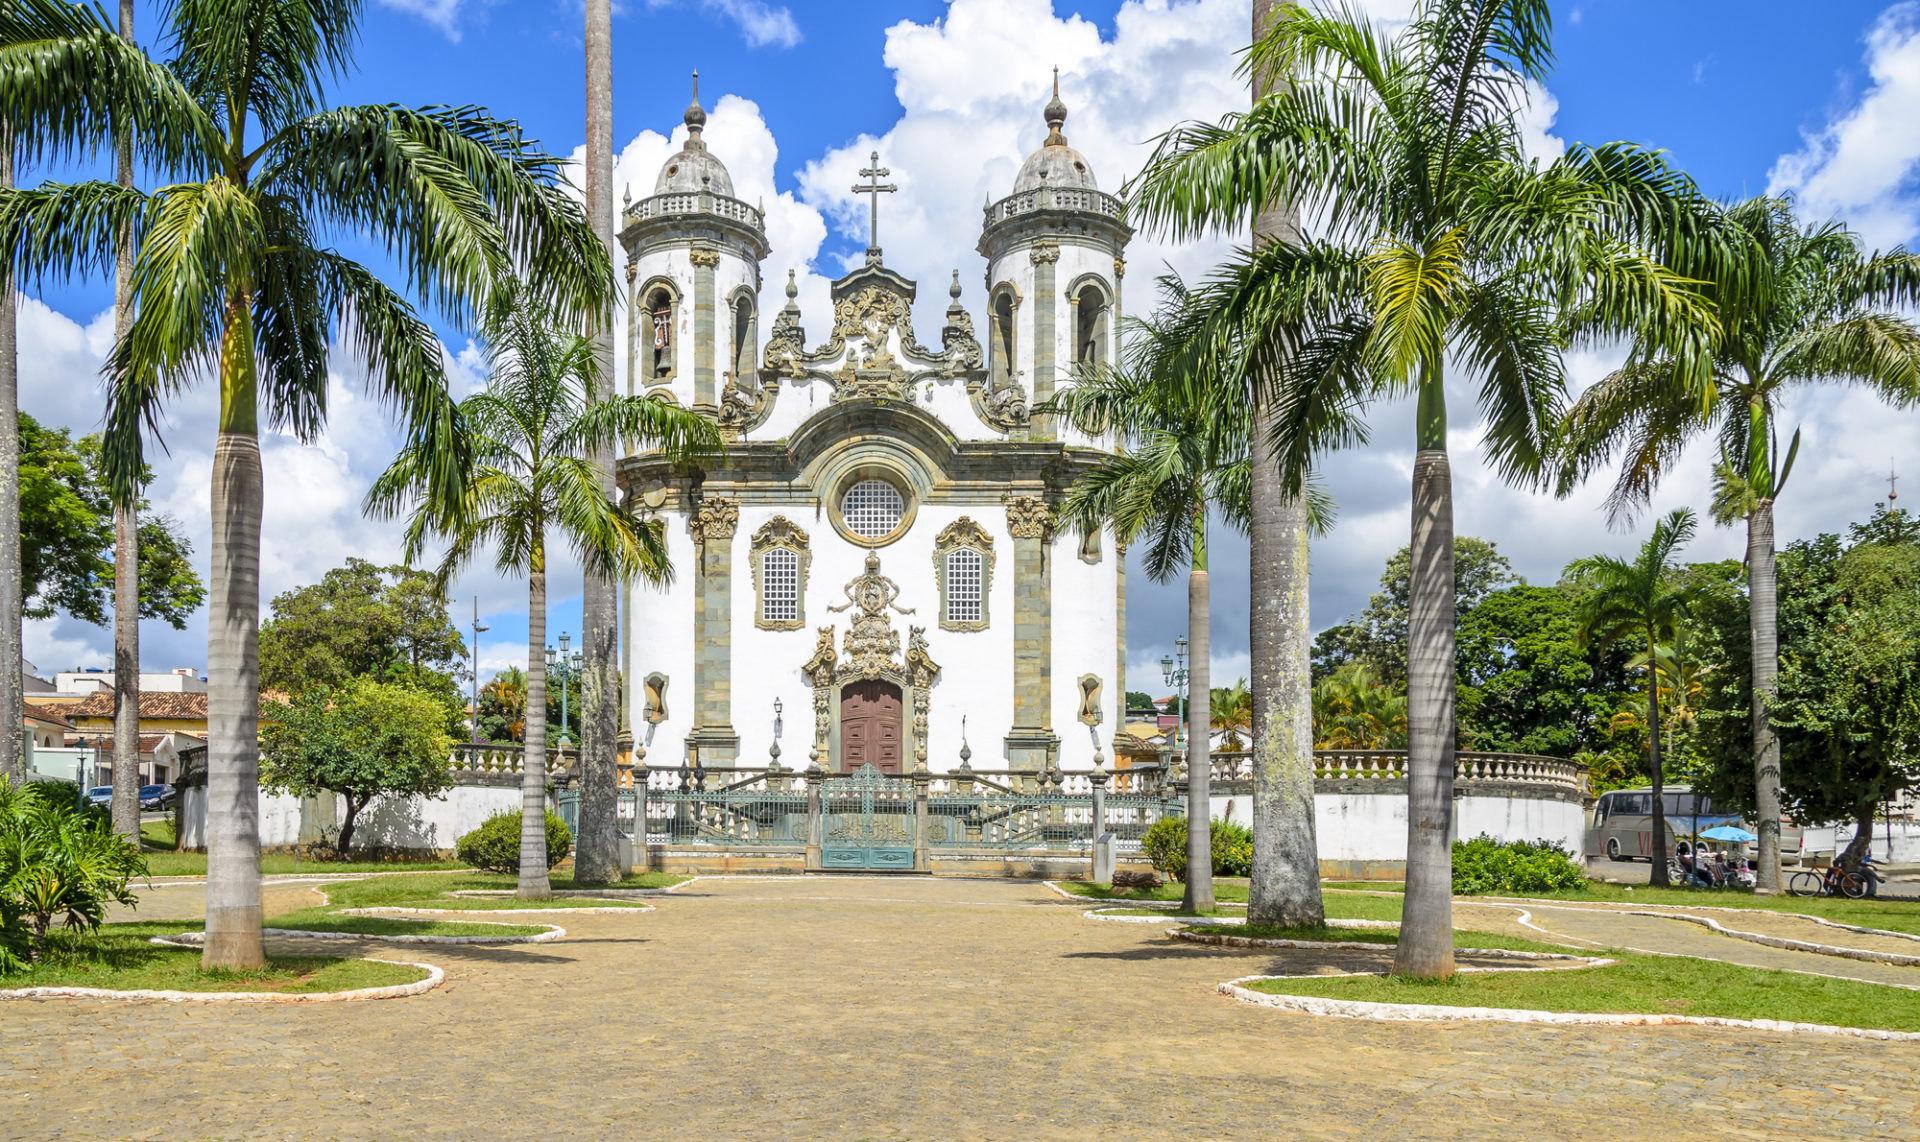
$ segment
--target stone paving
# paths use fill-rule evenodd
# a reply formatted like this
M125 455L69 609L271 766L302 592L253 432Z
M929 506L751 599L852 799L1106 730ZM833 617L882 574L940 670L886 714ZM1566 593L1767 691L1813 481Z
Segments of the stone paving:
M1157 926L1095 923L1036 883L815 877L698 881L645 914L569 918L570 939L536 947L418 949L448 971L449 985L419 999L292 1009L66 1002L0 1008L0 1139L1066 1139L1602 1139L1629 1133L1693 1139L1920 1138L1920 1045L1698 1028L1545 1028L1516 1025L1404 1025L1317 1018L1254 1008L1215 994L1219 981L1273 969L1274 954L1175 944ZM1668 922L1647 921L1729 947L1769 951Z

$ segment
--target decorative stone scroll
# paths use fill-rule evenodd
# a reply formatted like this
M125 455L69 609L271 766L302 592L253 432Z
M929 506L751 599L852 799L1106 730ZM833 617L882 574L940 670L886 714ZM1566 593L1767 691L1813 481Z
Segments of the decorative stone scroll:
M730 540L737 529L740 501L723 497L706 497L699 500L694 512L689 518L689 530L695 541L703 543L713 540Z
M1057 521L1051 506L1039 497L1028 495L1010 496L1006 501L1007 518L1010 534L1017 539L1038 538L1044 543L1051 542L1057 526Z
M695 248L690 251L689 260L695 267L713 268L718 267L720 260L720 254L718 250L701 248Z

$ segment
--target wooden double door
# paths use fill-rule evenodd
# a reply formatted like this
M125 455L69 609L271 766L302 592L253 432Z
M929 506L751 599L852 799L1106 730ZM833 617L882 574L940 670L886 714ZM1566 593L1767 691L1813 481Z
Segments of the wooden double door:
M884 773L897 774L902 772L903 746L903 704L900 687L884 681L856 681L843 688L840 715L840 756L842 773L854 773L867 764Z

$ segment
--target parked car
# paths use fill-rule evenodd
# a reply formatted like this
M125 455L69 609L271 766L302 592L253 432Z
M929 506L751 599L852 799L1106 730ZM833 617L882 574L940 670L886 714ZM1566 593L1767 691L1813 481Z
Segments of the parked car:
M143 785L139 791L139 804L142 811L163 811L174 807L177 795L173 784L162 784Z
M112 786L108 785L91 787L86 794L86 800L89 805L98 805L107 806L111 804Z

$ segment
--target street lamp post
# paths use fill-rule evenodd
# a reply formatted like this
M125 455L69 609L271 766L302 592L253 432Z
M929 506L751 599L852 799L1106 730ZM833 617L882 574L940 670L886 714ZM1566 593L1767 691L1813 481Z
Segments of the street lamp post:
M547 647L547 664L549 677L558 678L562 692L562 715L558 745L563 748L572 744L569 733L569 710L568 691L569 683L577 677L581 661L579 652L569 652L570 634L563 631L558 638L559 648L557 655L553 647Z
M472 671L471 690L472 702L470 715L471 743L476 746L480 744L480 738L478 726L478 704L477 699L478 677L478 638L479 634L490 630L490 626L481 622L478 614L476 594L473 599L473 613L472 628L473 632L471 662Z
M1180 709L1180 722L1175 724L1172 750L1177 753L1181 744L1180 732L1187 715L1186 689L1190 671L1187 664L1189 642L1187 638L1183 635L1176 638L1176 651L1174 656L1163 656L1160 662L1165 683L1175 688L1176 699Z

